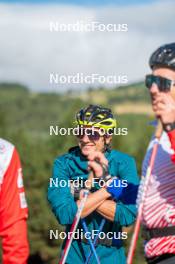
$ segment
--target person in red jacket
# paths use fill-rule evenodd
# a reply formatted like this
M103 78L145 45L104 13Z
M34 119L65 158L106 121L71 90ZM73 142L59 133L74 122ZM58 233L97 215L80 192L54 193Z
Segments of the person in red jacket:
M26 222L28 215L28 210L26 201L25 196L22 175L22 171L19 156L17 151L15 147L10 143L0 138L0 236L2 239L2 258L3 264L26 264L28 258L29 252L29 248L27 236L27 226Z

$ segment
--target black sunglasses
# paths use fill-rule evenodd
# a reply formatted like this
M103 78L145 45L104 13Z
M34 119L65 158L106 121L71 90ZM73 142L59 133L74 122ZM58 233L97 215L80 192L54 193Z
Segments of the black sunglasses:
M167 92L171 90L172 85L174 85L175 83L175 81L173 81L169 79L159 76L157 76L150 74L151 75L146 75L145 82L146 87L149 89L150 89L154 82L156 84L159 90L159 91L163 92Z
M76 134L77 138L81 139L86 135L88 136L89 140L93 141L97 141L99 140L101 136L99 132L92 129L87 129L77 128L77 132Z

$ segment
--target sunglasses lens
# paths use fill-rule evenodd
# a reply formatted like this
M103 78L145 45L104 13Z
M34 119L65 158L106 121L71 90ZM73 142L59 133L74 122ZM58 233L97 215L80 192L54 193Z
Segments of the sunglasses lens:
M100 136L99 132L97 131L95 131L91 129L87 129L77 128L76 133L77 138L82 139L86 134L90 140L95 141L99 140Z
M78 128L76 130L76 134L77 138L82 139L84 137L85 133L84 129Z
M159 89L160 91L164 91L165 92L170 91L171 87L171 80L164 78L160 78L160 84Z
M147 75L145 81L145 83L146 87L150 89L154 81L154 79L152 75Z
M90 138L88 139L95 141L99 140L100 136L100 134L96 131L92 131L91 129L91 134L89 133L88 137Z
M171 80L158 76L151 75L147 75L145 81L145 83L146 87L150 89L154 83L156 84L159 90L160 91L165 92L170 91L171 87Z
M90 140L94 141L99 140L100 136L101 135L97 132L99 131L95 131L91 129L85 129L83 135L80 137L83 138L85 134L86 135L87 135L89 139Z

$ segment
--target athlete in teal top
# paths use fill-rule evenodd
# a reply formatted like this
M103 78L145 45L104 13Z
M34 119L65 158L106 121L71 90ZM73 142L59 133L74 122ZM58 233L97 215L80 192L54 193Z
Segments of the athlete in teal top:
M70 149L68 153L57 158L54 163L52 178L56 185L49 186L48 193L48 199L51 205L53 211L59 223L66 226L66 232L68 232L76 214L79 205L83 195L83 189L79 188L78 198L76 199L70 186L70 180L83 179L81 182L89 179L87 186L92 191L89 195L83 211L82 216L86 221L89 230L93 235L93 230L98 230L102 219L105 218L106 222L102 231L107 235L110 231L114 239L108 239L108 243L101 239L96 248L97 253L101 264L112 263L126 264L126 260L121 237L126 238L127 234L122 233L122 227L128 226L134 223L136 216L136 205L137 189L139 182L134 159L128 155L115 150L110 150L109 146L112 138L107 133L107 128L112 129L117 125L110 110L99 106L94 106L90 105L89 107L80 111L77 116L78 125L83 125L83 131L79 132L79 146ZM66 262L70 264L76 263L77 264L84 263L89 253L90 247L88 243L79 235L78 239L73 240ZM100 164L104 164L108 168L108 172L111 177L106 178L102 178L103 170ZM113 186L114 180L121 179L117 186ZM101 128L105 129L105 135L100 134ZM96 263L95 257L92 257L90 263ZM77 230L83 230L80 222ZM98 183L99 179L104 179L102 181ZM62 244L64 249L65 243ZM112 242L109 245L109 240ZM92 134L92 127L94 129Z

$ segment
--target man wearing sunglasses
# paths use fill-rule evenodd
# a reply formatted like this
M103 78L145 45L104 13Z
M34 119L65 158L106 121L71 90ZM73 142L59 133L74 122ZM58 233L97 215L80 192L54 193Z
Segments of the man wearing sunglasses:
M112 134L116 126L116 122L110 109L95 105L91 105L82 109L77 113L75 122L78 127L77 134L78 146L71 148L68 153L56 159L53 168L53 179L62 180L66 182L70 180L79 180L83 179L83 186L81 185L71 188L66 185L63 189L61 186L49 186L48 193L48 199L59 223L66 226L66 232L68 233L77 211L78 206L80 205L84 190L88 188L90 192L81 216L85 218L89 232L93 235L94 230L98 232L101 222L105 217L106 221L102 231L104 232L105 238L99 240L96 249L101 264L112 263L126 264L124 249L121 237L117 237L113 238L113 234L117 235L122 232L122 227L131 225L135 221L136 213L136 205L135 207L138 185L138 178L134 159L128 155L115 150L111 150L111 146ZM90 249L89 243L87 237L77 238L72 243L66 262L70 264L74 263L78 264L85 263ZM80 223L77 230L83 230ZM119 184L114 186L114 182ZM107 234L111 235L108 238Z
M175 167L173 163L175 160L175 103L175 43L162 46L155 51L150 58L149 64L152 70L152 74L146 76L145 83L150 92L152 107L157 119L161 121L163 127L163 131L160 140L152 174L147 190L144 202L142 219L143 227L143 236L145 240L145 254L148 263L154 264L158 263L163 264L171 264L175 263L175 187L174 183L175 177ZM143 168L142 175L145 177L153 146L156 139L152 138L147 151L143 164Z

